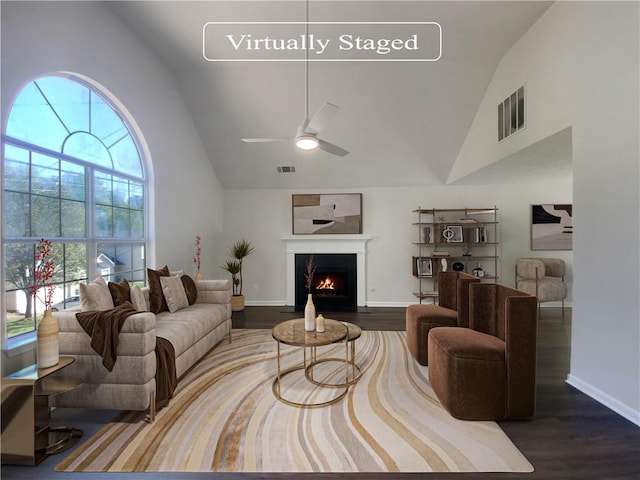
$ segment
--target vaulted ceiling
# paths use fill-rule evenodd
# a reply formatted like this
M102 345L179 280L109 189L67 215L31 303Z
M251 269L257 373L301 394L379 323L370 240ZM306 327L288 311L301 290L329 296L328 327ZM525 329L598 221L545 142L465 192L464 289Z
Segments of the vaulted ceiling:
M436 22L442 26L442 57L436 62L309 62L309 114L313 114L326 100L341 108L320 136L351 151L343 158L320 151L301 152L292 142L243 144L241 137L292 137L305 115L305 62L208 62L203 56L203 26L208 22L304 22L307 8L303 1L128 1L108 2L112 9L160 59L171 72L189 110L223 188L342 188L444 184L454 163L499 60L553 2L529 1L310 1L309 20L315 22ZM529 152L525 159L511 159L510 164L530 167L536 160ZM295 166L296 173L277 173L277 166ZM566 141L556 146L566 157ZM510 170L503 163L503 173Z

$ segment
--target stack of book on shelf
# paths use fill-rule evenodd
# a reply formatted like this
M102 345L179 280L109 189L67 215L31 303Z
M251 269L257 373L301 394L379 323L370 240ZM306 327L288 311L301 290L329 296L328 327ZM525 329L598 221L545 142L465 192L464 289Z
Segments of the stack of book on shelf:
M447 257L449 256L449 252L443 251L436 251L432 252L432 254L433 257Z

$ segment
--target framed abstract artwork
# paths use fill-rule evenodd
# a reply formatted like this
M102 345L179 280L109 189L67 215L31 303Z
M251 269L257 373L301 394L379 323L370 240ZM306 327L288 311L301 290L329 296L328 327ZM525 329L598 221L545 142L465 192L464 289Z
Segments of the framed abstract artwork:
M348 194L292 194L292 234L362 234L362 193L350 193Z
M531 250L572 250L572 235L573 231L572 208L572 204L539 204L535 205L531 205Z
M433 264L431 258L426 258L420 257L416 258L414 257L416 263L415 266L415 274L419 277L433 277Z

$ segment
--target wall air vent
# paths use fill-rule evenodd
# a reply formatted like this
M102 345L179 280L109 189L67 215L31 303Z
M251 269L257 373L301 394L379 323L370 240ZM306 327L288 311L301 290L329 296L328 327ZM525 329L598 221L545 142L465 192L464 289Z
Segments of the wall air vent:
M295 166L278 166L277 169L278 173L295 173Z
M511 135L524 128L525 124L525 87L523 86L513 93L498 105L498 140L501 141Z

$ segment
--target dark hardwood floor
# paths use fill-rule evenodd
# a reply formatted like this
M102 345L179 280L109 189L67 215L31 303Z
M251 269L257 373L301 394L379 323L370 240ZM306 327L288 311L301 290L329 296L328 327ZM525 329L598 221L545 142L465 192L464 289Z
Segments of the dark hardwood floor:
M64 457L65 453L50 457L37 467L2 466L1 479L46 479L68 480L89 479L104 480L111 479L126 480L142 478L146 480L167 479L203 479L208 478L221 480L240 479L246 480L316 478L344 480L350 478L373 480L416 479L509 479L513 478L550 479L640 479L640 428L565 383L569 371L571 326L570 308L564 322L557 308L544 308L539 322L537 412L532 420L512 422L500 422L500 426L534 466L535 472L528 474L390 474L265 474L169 473L148 474L102 473L71 474L54 472L54 467ZM405 330L404 308L371 308L355 313L331 314L331 318L355 322L365 329ZM233 314L233 328L271 328L276 322L302 316L283 307L248 307L242 312ZM116 412L74 409L57 409L53 417L55 424L71 424L85 430L82 441L86 440L104 424L115 416Z

